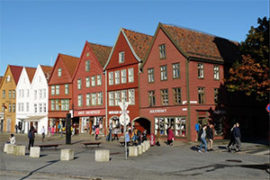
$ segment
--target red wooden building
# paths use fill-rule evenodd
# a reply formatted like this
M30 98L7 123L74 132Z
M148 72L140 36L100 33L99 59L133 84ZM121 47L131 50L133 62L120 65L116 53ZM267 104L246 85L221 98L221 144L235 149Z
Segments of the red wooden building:
M105 73L103 72L103 68L106 63L112 48L110 47L86 42L80 58L80 61L73 78L73 91L74 117L78 117L79 119L80 128L79 132L82 133L87 132L92 133L92 126L99 125L101 133L104 133L105 121L106 117L105 104Z
M108 124L113 128L120 127L119 120L121 113L118 103L122 101L122 100L129 101L128 114L130 118L130 122L136 122L139 124L145 121L139 117L139 93L138 89L139 85L139 66L143 61L146 53L150 45L152 38L152 36L140 33L125 29L121 29L116 42L112 50L104 69L106 71L107 85L107 116Z
M72 92L72 79L76 69L79 62L79 58L67 55L61 54L59 54L55 63L48 83L49 87L49 112L48 110L49 126L50 128L54 126L57 130L59 122L62 126L65 126L65 121L67 113L68 113L73 109ZM77 126L79 122L78 119L74 118L73 119L73 123L77 124Z
M151 133L156 133L158 128L163 136L167 135L166 131L169 126L173 127L177 139L188 140L194 141L196 137L195 125L197 122L202 123L207 123L213 112L218 114L221 111L215 111L218 105L218 95L219 89L223 83L224 67L225 60L230 60L230 56L234 50L235 43L215 36L191 30L170 25L166 25L160 23L157 28L150 48L145 61L141 67L142 72L139 79L140 85L140 116L151 122ZM216 124L216 134L222 134L222 124ZM223 118L222 115L218 118ZM218 123L218 120L214 122Z

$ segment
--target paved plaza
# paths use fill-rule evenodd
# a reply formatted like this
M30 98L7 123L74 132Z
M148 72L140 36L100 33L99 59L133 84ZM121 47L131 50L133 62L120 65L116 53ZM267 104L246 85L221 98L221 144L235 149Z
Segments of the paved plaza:
M25 156L16 156L7 154L3 152L4 143L8 138L9 134L0 134L0 180L46 179L50 179L54 180L59 179L73 180L77 179L116 180L121 179L148 180L152 180L204 179L269 179L270 174L268 170L269 162L269 146L256 143L243 143L241 152L235 153L228 153L225 148L227 143L227 140L220 140L215 142L214 151L206 153L200 153L195 150L198 143L189 143L175 142L173 146L168 146L162 142L160 147L156 146L152 147L147 151L138 157L130 157L125 161L124 147L117 141L111 142L106 142L104 136L99 140L101 143L100 147L92 146L88 147L84 147L83 142L91 141L95 141L92 136L86 135L73 136L71 145L65 145L65 138L58 135L51 137L46 137L45 142L41 142L40 136L36 137L35 144L53 144L57 143L62 144L57 149L51 148L45 149L41 151L40 158L30 158L28 149ZM95 162L95 149L106 149L110 150L110 162ZM71 149L75 151L74 160L68 161L60 161L60 150L67 148ZM28 140L26 135L16 135L17 140L17 144L28 145Z

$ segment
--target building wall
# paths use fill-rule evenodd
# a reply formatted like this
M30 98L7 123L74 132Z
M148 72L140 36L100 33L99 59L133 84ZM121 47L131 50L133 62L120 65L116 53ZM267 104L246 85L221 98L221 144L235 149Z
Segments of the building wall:
M16 95L13 97L9 98L9 90L14 91L15 91L16 94L16 83L13 77L10 69L8 65L7 70L3 78L3 82L0 90L1 94L0 105L4 104L7 108L4 113L3 131L6 132L8 132L7 125L8 124L7 121L9 118L10 122L10 132L14 133L15 131L16 116L16 112L9 112L9 104L11 104L11 109L12 109L13 103L16 107ZM7 79L8 75L10 77L10 81L8 83ZM5 90L5 98L3 98L3 90ZM1 110L3 110L2 107Z
M134 89L135 91L135 105L129 105L128 108L131 123L135 118L139 117L139 103L138 82L138 61L133 54L127 42L122 33L120 33L118 39L116 43L109 63L106 68L107 80L107 101L108 107L107 111L108 115L108 120L112 117L117 116L117 117L121 116L119 111L121 110L119 106L109 106L109 94L108 92L112 91L123 90ZM119 83L121 84L115 85L109 85L109 72L120 70L120 72L123 68L127 70L127 82L123 84ZM134 82L129 83L128 80L128 70L129 68L133 68L134 72ZM125 59L124 63L119 63L119 52L121 52L122 51L126 52L125 53ZM121 72L120 74L120 80L121 82Z

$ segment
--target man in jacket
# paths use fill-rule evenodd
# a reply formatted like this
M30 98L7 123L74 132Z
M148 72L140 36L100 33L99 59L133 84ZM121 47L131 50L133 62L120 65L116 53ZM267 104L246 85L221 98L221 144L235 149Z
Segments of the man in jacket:
M240 124L238 123L236 123L236 126L233 131L233 135L235 140L236 146L235 148L237 153L239 151L241 150L241 136L240 127L239 129Z

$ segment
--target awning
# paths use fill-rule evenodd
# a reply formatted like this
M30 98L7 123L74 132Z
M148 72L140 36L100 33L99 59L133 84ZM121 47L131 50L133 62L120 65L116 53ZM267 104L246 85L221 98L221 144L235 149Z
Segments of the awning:
M25 118L25 121L38 121L43 118L47 116L31 116L27 118Z

